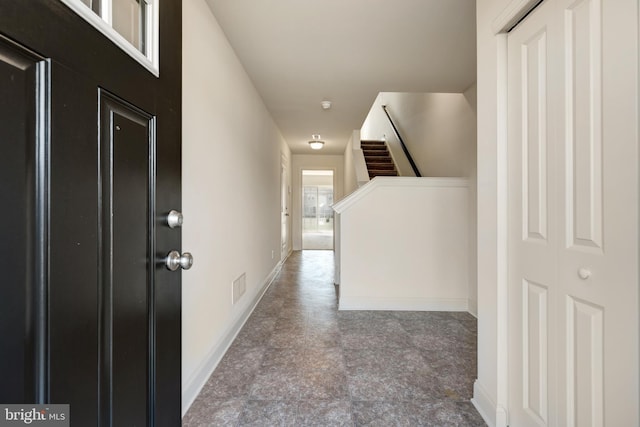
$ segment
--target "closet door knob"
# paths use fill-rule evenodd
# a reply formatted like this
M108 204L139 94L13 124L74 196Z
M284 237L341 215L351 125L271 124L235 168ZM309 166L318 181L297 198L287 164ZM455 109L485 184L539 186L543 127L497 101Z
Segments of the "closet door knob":
M580 268L578 271L578 276L583 280L587 280L591 275L591 271L585 268Z

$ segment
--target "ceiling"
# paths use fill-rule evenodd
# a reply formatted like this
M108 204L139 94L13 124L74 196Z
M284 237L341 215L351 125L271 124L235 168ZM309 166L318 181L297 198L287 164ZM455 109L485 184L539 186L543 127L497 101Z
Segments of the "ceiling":
M207 0L210 7L294 154L342 154L353 130L360 128L378 92L462 92L476 81L475 0ZM320 152L311 150L307 142L313 134L320 134L326 145ZM320 103L324 100L332 101L331 109L323 110Z

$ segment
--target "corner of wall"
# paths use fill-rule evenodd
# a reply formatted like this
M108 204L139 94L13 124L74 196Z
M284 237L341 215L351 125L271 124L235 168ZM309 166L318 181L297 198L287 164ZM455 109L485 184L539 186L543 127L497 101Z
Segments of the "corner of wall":
M471 298L470 297L467 301L467 311L473 316L477 319L478 318L477 305L477 301Z
M477 114L477 84L475 81L473 84L466 89L463 93L464 96L470 106L475 114Z
M354 131L352 136L349 140L346 146L343 154L344 158L344 194L349 194L354 191L357 187L357 182L353 156L354 152L354 146L357 132L359 136L359 131Z

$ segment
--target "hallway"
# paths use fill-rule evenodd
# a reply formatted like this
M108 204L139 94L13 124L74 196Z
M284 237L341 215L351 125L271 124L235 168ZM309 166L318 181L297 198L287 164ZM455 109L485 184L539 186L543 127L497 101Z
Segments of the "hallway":
M303 251L292 253L184 418L183 426L482 426L484 422L469 401L476 373L476 319L467 313L412 312L337 311L337 299L333 279L333 251Z

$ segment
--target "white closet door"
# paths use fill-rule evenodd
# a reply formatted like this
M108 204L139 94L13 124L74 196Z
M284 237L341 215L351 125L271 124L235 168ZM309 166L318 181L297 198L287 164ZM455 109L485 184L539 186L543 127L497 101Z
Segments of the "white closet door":
M638 8L637 0L546 0L508 35L509 87L509 372L510 426L591 426L638 425L639 380L638 257Z
M509 379L510 425L515 426L539 426L554 425L557 409L553 402L558 400L556 382L560 371L556 360L559 327L562 323L557 307L559 294L557 273L558 267L559 226L557 189L560 178L555 151L562 135L557 118L562 111L562 69L558 39L562 37L560 20L553 1L546 1L508 35L508 86L509 218Z

